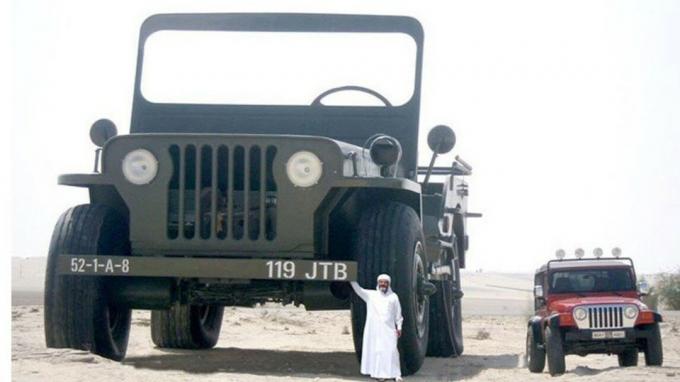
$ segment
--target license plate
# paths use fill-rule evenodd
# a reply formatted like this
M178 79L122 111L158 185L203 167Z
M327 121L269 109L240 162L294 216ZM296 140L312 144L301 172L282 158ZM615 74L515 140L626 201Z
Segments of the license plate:
M357 263L352 261L292 260L276 259L272 260L262 259L250 259L151 257L91 256L61 255L58 262L58 273L74 275L130 276L219 278L242 279L300 280L317 281L352 281L357 279Z
M268 279L292 279L315 280L322 280L345 281L348 279L348 269L347 264L341 262L321 261L308 261L306 262L282 260L270 260L265 263Z
M625 331L596 331L592 332L592 339L618 339L625 338Z
M130 262L128 258L112 257L72 257L70 260L70 273L80 273L125 274L130 273Z

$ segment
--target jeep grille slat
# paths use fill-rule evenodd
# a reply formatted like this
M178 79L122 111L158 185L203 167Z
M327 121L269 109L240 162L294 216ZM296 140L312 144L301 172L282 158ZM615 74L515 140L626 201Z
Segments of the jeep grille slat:
M243 216L241 220L242 229L234 232L239 235L238 239L239 239L245 236L249 236L250 220L250 177L245 175L250 173L250 150L243 149L243 176L242 174L243 190L242 194L244 199L242 200L243 206L241 209ZM240 145L239 148L243 148Z
M174 144L167 148L171 158L172 174L168 188L167 235L170 240L182 239L187 240L273 240L276 236L276 224L277 190L273 174L273 164L277 148L271 146L228 144L214 145Z
M194 163L195 167L194 172L194 223L194 231L192 237L200 235L202 222L201 215L201 194L202 184L201 173L202 168L201 163L202 157L201 153L203 152L195 148L194 155Z
M184 208L183 215L184 218L182 224L183 237L187 239L194 239L196 222L191 220L196 218L192 217L192 213L195 209L195 193L192 193L196 186L195 169L191 170L196 167L196 149L194 145L187 145L185 152L183 165L184 169L185 180L184 184L185 188L183 194L183 204Z
M228 174L227 176L228 182L225 186L227 190L227 199L225 200L225 204L227 207L227 213L224 218L224 222L223 224L225 228L224 232L221 235L223 239L226 238L227 234L233 230L232 224L233 212L233 203L232 201L234 197L233 195L234 174L234 150L227 149L227 168Z
M267 165L266 150L262 150L260 158L260 177L259 181L260 189L265 191L260 192L259 206L264 206L264 208L259 208L260 215L259 218L259 232L265 235L266 227L266 194L267 188L266 165Z

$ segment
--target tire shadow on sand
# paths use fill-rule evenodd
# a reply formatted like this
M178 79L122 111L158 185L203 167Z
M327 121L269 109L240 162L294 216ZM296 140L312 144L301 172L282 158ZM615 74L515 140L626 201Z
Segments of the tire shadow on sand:
M426 358L425 363L418 373L410 378L426 380L446 380L451 381L472 378L479 375L482 371L490 369L514 369L522 367L522 359L520 354L468 355L464 354L455 358Z
M616 366L612 366L600 369L587 366L583 366L579 365L571 370L567 370L566 372L577 376L583 377L596 376L596 375L614 370L621 370L623 367ZM664 373L667 377L671 377L675 376L676 372L680 372L680 368L676 367L668 366L652 366L650 370L657 372ZM642 371L640 370L647 371L648 367L643 364L628 369L629 372Z
M359 373L359 364L354 352L318 352L279 350L247 349L231 348L216 348L208 350L173 350L163 349L161 354L126 358L122 363L137 368L167 371L174 370L198 374L221 373L242 373L258 375L287 376L295 375L299 376L308 375L314 376L325 375L336 376L348 379L365 380Z
M354 352L321 352L230 348L232 347L207 350L160 350L164 354L158 354L126 358L122 363L137 368L163 371L174 370L197 374L230 373L276 376L317 377L326 375L350 380L365 381L366 377L360 376L359 365ZM498 355L465 355L455 358L426 358L424 365L415 375L409 377L409 380L453 380L464 379L476 376L486 369L512 369L520 367L520 354L500 354Z

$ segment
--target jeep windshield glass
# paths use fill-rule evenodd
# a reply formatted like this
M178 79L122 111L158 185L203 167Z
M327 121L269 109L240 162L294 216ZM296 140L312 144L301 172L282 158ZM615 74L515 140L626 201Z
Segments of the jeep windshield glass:
M635 290L635 287L630 269L626 268L614 268L610 269L565 270L552 272L550 279L550 293L570 293L601 292L628 291Z
M158 103L195 104L294 105L310 105L317 96L330 89L348 85L368 88L381 94L395 106L403 105L410 100L414 90L416 67L416 43L409 35L401 33L344 33L276 32L188 31L163 30L154 33L145 41L141 83L141 92L148 101ZM323 101L323 105L358 106L384 106L383 102L374 96L356 91L345 91L327 96Z

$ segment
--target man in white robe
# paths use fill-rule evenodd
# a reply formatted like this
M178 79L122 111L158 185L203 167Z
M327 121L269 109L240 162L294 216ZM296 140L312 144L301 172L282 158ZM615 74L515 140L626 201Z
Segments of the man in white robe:
M375 290L364 289L356 282L350 282L355 292L367 305L367 315L363 335L361 365L361 373L377 379L394 379L400 382L401 378L399 355L397 347L397 341L401 334L403 320L400 303L398 297L390 288L391 280L389 276L381 273L378 277L378 284Z

